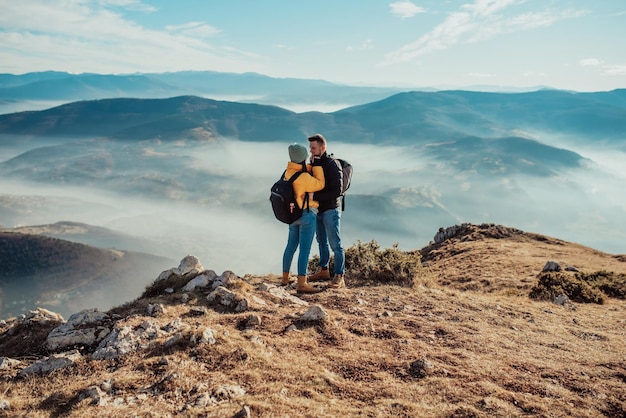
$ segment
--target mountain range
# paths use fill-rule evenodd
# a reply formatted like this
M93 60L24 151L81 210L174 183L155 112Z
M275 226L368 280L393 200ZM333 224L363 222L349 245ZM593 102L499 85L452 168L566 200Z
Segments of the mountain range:
M171 259L193 254L218 266L246 272L275 271L284 242L284 226L275 221L267 202L269 187L285 168L287 144L295 141L306 143L306 136L319 131L329 139L329 151L350 161L356 170L342 219L342 235L346 246L375 239L386 247L398 243L407 250L427 245L434 229L463 222L496 222L557 236L608 252L623 253L626 234L624 227L623 166L619 159L626 149L626 89L589 93L549 90L518 93L494 93L463 91L403 91L339 86L320 80L273 79L255 74L183 73L126 76L78 75L51 72L0 76L0 101L60 100L59 107L0 114L0 224L9 230L62 231L53 237L109 249L140 252ZM319 99L354 104L331 112L312 111L298 112L273 104L255 102L252 97L277 97L284 93L296 101ZM195 96L201 90L208 94L249 97L243 102ZM110 234L72 234L67 231L104 227ZM372 101L360 101L365 97L378 97Z
M321 80L286 78L275 78L255 73L245 73L241 74L206 71L187 71L168 73L124 74L126 75L84 73L79 75L62 72L48 71L21 75L7 74L0 74L0 105L4 100L8 108L20 101L41 102L59 102L64 103L82 100L125 97L144 98L166 98L183 95L193 95L205 97L227 97L238 101L271 104L320 103L345 105L374 101L405 90L397 87L374 87L342 85Z

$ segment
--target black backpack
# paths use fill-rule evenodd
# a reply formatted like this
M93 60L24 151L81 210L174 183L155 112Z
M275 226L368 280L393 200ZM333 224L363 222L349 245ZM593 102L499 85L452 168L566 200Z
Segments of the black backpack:
M340 163L342 171L342 186L341 195L343 196L348 189L349 189L352 175L353 169L352 165L344 159L336 158L336 160Z
M302 216L303 210L299 208L296 201L292 183L305 171L302 171L294 173L289 180L285 180L286 170L281 176L279 180L271 187L270 200L275 217L280 221L287 224L291 224L297 220ZM307 210L309 210L308 199L309 194L306 192L303 207L306 206Z
M345 192L349 189L352 175L353 171L353 167L350 163L343 159L333 157L334 160L338 162L341 169L342 175L342 188L340 197L342 198L342 211L345 210Z

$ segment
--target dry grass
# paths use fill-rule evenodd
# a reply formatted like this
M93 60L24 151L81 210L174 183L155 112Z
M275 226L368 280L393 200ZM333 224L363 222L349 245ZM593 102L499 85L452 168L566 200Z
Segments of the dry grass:
M140 323L147 303L161 302L167 310L158 320L163 324L180 317L191 331L209 326L216 331L216 344L192 345L186 340L169 348L162 343L116 360L81 360L76 367L19 380L14 369L0 370L0 397L11 404L6 416L30 417L137 416L143 417L196 416L231 417L248 405L252 417L573 417L618 417L626 415L626 301L607 297L604 304L573 304L562 306L530 299L528 293L546 261L553 259L589 272L603 270L621 273L626 270L625 261L581 246L547 238L537 241L532 235L523 237L484 238L446 243L421 254L431 264L426 273L435 278L433 284L410 287L348 278L348 288L301 297L310 303L322 306L331 319L307 325L298 320L307 308L276 301L255 287L262 282L278 282L276 277L246 276L247 284L239 289L265 299L268 304L243 313L221 313L206 305L203 291L198 291L184 304L178 292L171 295L153 294L113 310ZM92 386L109 387L106 405L92 405L89 398L81 400L79 394ZM260 325L250 330L241 326L252 312L261 318ZM204 316L189 315L190 310L200 304L208 309ZM238 385L246 391L242 396L230 393L225 388ZM203 392L221 402L202 406ZM425 360L430 367L418 368L418 360Z

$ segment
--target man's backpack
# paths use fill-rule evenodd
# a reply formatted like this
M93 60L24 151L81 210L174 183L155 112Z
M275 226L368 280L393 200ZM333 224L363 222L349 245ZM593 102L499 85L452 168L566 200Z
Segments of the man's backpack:
M342 197L348 189L349 189L352 175L353 169L352 165L344 159L336 158L336 160L340 163L342 171L342 189L341 193Z
M286 170L281 176L279 180L271 187L270 200L275 217L280 221L287 224L291 224L300 218L305 205L308 211L308 193L305 193L305 201L303 205L303 209L299 208L296 201L296 197L293 188L293 183L304 171L294 173L289 180L285 180Z
M342 204L342 211L345 210L345 192L349 189L352 175L353 171L353 167L350 163L343 159L339 158L334 158L339 164L341 168L342 176L342 188L341 192Z

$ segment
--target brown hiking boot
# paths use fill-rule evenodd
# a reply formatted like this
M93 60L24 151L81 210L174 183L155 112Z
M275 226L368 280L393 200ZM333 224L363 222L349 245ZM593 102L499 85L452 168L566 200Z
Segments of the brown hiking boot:
M322 281L329 280L330 278L330 274L329 269L323 269L320 267L318 267L317 271L313 274L308 277L308 281L314 282L317 281Z
M317 293L321 291L321 289L313 286L308 283L307 280L307 276L300 276L300 275L296 277L298 278L296 290L297 290L297 293Z
M284 286L286 286L294 282L296 280L290 276L289 272L283 272L282 275L281 285Z
M346 287L343 274L335 274L333 278L329 284L328 285L329 288L344 288Z

